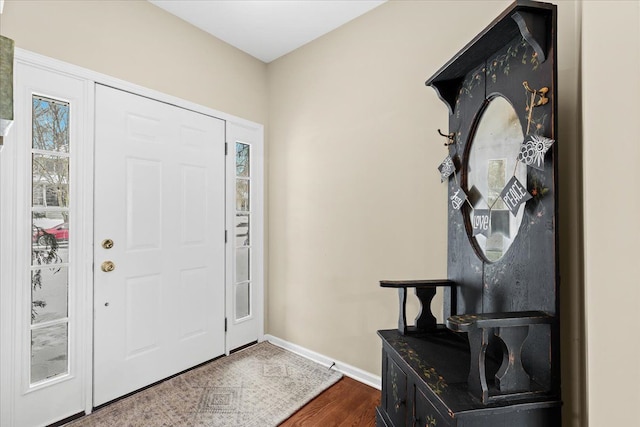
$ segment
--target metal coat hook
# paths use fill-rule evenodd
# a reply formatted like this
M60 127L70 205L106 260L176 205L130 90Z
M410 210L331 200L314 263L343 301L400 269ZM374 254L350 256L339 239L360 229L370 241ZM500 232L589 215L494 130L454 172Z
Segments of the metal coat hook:
M445 146L449 146L454 144L455 142L455 133L445 134L439 129L437 129L437 130L439 134L440 135L448 139L448 142L444 143Z
M527 134L528 134L530 130L533 117L533 109L540 106L544 105L548 103L549 99L546 95L550 89L547 87L543 87L539 90L533 89L530 87L527 81L523 81L523 86L527 92L531 93L531 100L527 102L528 117ZM536 97L538 97L537 103L536 101Z
M549 100L546 96L549 90L549 87L544 87L538 90L532 89L529 85L527 81L523 82L524 89L533 94L531 104L531 106L535 107L547 104ZM535 101L536 94L539 98L536 103Z

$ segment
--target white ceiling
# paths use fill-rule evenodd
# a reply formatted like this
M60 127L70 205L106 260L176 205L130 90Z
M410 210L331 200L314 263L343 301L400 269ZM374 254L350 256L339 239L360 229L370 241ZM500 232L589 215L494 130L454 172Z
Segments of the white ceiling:
M266 63L270 62L327 33L380 5L388 0L164 0L147 0L155 5L205 31Z

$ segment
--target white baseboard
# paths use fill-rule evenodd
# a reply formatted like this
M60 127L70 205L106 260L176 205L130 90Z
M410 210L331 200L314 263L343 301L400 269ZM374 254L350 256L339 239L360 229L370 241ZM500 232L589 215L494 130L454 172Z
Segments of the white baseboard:
M348 364L336 360L303 347L268 334L264 334L264 340L311 360L323 366L330 367L355 380L380 390L381 388L381 377L372 374Z

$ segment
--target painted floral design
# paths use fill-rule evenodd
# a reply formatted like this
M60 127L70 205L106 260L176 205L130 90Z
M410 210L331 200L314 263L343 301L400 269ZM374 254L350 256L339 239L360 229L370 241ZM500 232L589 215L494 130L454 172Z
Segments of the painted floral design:
M543 179L537 177L533 177L530 181L530 189L529 191L536 203L535 208L529 218L528 224L531 226L541 221L546 215L546 207L543 200L549 191L549 187L545 184Z
M447 385L443 377L437 372L435 368L427 365L425 363L415 350L406 341L399 336L394 342L394 346L398 352L400 352L406 360L408 360L417 371L425 380L433 392L437 395L441 394L447 386Z
M528 62L531 66L533 71L537 70L540 63L538 59L537 54L525 39L521 38L518 42L508 47L506 53L497 56L492 60L488 61L486 69L486 75L495 83L501 73L505 75L509 75L512 61L518 61L526 65Z
M460 118L460 112L459 110L460 98L464 95L472 99L474 89L478 86L484 83L484 78L490 79L493 83L497 82L498 78L502 75L508 76L511 70L512 64L517 61L525 65L530 64L533 71L537 70L540 64L537 54L524 38L520 39L507 48L506 52L495 57L487 61L485 65L475 70L463 81L456 100L456 116ZM543 126L543 122L535 125Z
M544 185L539 179L533 178L531 182L531 186L530 193L533 197L534 199L538 200L542 198L549 192L549 188Z
M396 412L398 412L400 408L400 400L398 386L398 375L395 369L393 364L391 364L390 373L391 380L392 386L392 393L394 401L394 408Z
M463 314L461 315L456 315L451 317L452 320L461 325L465 325L470 324L477 320L478 320L479 316L476 314Z

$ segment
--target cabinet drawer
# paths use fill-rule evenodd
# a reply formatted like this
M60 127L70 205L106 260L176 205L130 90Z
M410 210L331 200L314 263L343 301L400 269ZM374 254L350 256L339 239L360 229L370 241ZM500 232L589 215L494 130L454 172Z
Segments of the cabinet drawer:
M418 388L414 386L414 420L413 427L451 427L455 425L452 419L442 416L438 410L433 405L422 391Z

